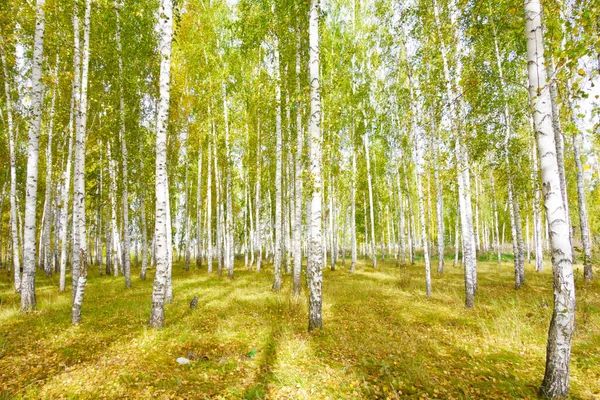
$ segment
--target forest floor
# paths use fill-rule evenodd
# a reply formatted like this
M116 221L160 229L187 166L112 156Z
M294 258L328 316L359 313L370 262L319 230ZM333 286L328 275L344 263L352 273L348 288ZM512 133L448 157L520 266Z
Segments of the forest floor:
M433 297L425 297L423 264L400 269L391 260L374 269L361 261L353 275L347 274L348 265L324 272L323 331L308 334L306 288L298 301L290 298L291 277L286 276L281 294L271 292L272 273L269 267L258 273L246 271L242 263L236 266L235 280L205 274L205 269L186 272L179 263L173 267L174 302L166 307L166 328L157 332L147 328L151 297L153 272L145 282L133 277L133 289L125 289L123 278L100 276L97 268L91 267L84 301L82 325L71 327L71 292L58 293L58 277L37 276L38 311L30 314L18 313L19 297L13 293L5 270L0 279L0 399L27 398L139 398L156 399L249 398L349 399L354 398L424 398L429 399L534 398L543 377L547 331L552 311L552 272L537 273L528 265L525 285L520 291L514 291L512 263L479 263L479 289L474 310L465 309L462 269L447 266L443 275L432 272ZM571 366L571 393L573 399L600 399L600 281L584 284L580 267L576 274L577 294L577 314ZM189 309L190 299L199 296L198 309ZM193 360L187 365L178 365L178 356Z

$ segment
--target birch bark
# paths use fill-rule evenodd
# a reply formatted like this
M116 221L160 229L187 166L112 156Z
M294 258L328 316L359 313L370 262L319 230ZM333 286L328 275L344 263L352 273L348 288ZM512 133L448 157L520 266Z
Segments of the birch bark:
M170 76L173 23L173 0L161 0L159 7L159 50L161 57L159 82L160 86L159 90L160 94L157 114L156 149L156 222L155 226L156 244L156 271L152 296L152 304L149 323L150 328L162 328L165 322L164 313L164 306L168 282L169 262L169 244L167 228L169 210L168 195L168 185L166 165L167 161L167 152L166 143L168 123L168 116L170 97Z
M319 14L320 0L311 0L309 19L309 67L311 107L308 128L310 136L310 173L312 185L312 195L309 231L309 239L308 270L310 275L309 302L309 319L308 330L321 329L323 325L322 318L322 255L321 232L321 193L322 187L321 178L322 138L320 126L321 122L320 95L320 82L319 29Z
M123 70L122 49L120 29L120 16L119 11L122 5L120 0L116 0L116 5L115 9L117 24L116 37L118 58L119 80L119 113L120 133L122 164L122 178L123 190L122 197L123 233L122 263L125 279L125 286L130 289L131 285L130 245L129 218L128 163L128 154L126 141L125 108L123 81Z
M36 308L36 290L35 286L36 270L36 248L35 244L36 228L36 211L39 155L39 143L41 127L44 85L42 80L45 16L44 8L46 0L37 0L36 7L36 25L34 39L32 72L31 117L31 122L29 126L27 151L28 153L26 179L26 189L23 242L23 274L21 284L21 310L27 312Z
M9 138L10 170L10 224L12 247L12 261L14 276L14 287L15 293L20 293L21 289L21 263L19 247L19 242L17 222L16 187L16 138L13 121L13 115L10 83L6 58L4 48L1 48L1 59L3 66L5 95Z
M300 80L301 68L301 59L300 55L301 45L299 28L297 28L296 37L296 100L296 133L295 172L295 224L293 234L293 255L294 259L293 274L293 293L295 297L301 294L301 284L300 284L302 264L302 250L301 246L302 234L302 200L303 182L302 178L303 172L303 166L302 159L303 155L304 133L302 125L302 105L300 97L301 93L301 84Z
M74 210L77 209L76 227L72 233L78 242L77 248L74 240L73 260L77 259L79 263L77 270L77 279L74 283L74 298L72 310L72 324L80 324L82 303L87 277L87 252L85 202L85 156L87 117L87 93L90 50L90 26L91 0L86 0L85 4L84 27L84 40L81 64L81 82L78 107L78 116L75 146L74 199ZM75 278L75 268L73 267L73 275Z
M554 308L549 330L546 354L546 366L544 378L539 391L540 396L553 399L566 397L569 389L569 368L575 312L575 288L573 276L572 255L564 203L562 198L559 171L556 155L556 146L552 123L552 105L547 79L543 49L542 12L539 0L525 0L524 4L527 46L529 91L530 103L535 125L542 179L542 188L550 235L554 281Z

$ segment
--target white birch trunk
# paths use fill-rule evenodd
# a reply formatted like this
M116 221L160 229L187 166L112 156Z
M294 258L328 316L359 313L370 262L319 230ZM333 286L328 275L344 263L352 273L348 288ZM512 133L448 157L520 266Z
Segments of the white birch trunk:
M117 45L119 76L119 113L120 135L122 159L123 205L123 238L122 261L125 280L125 287L131 288L130 259L130 245L129 222L129 203L128 180L128 155L126 141L125 112L125 107L123 81L123 72L122 49L120 30L120 17L119 12L121 5L121 0L116 0L116 5L115 9L117 24L116 37Z
M47 133L48 137L46 152L46 177L44 218L43 231L43 256L40 256L40 262L48 278L52 275L52 258L50 246L53 213L52 186L52 146L53 138L54 116L56 100L56 95L58 83L58 64L59 60L57 55L56 65L54 72L54 85L52 93L48 131Z
M308 128L310 136L310 173L312 185L312 195L309 230L309 249L307 269L310 275L309 302L309 319L308 330L321 329L323 325L322 318L322 264L321 231L321 193L322 189L321 176L322 141L321 128L320 90L319 21L319 0L311 0L309 19L309 71L311 107Z
M224 117L225 131L226 159L226 199L225 234L225 238L226 244L225 248L226 266L229 279L234 279L234 241L233 222L232 195L231 154L229 139L229 125L228 116L229 110L225 83L223 86Z
M575 305L575 289L573 276L572 255L565 209L562 196L558 165L556 155L556 147L552 123L551 99L547 80L543 50L542 16L540 0L524 0L527 43L528 69L530 103L534 120L542 175L542 188L550 234L550 239L552 250L552 261L554 274L554 308L549 330L546 357L546 366L545 375L539 393L544 398L562 398L567 396L569 388L569 368L572 336L574 329Z
M256 266L256 272L260 272L262 265L263 256L262 251L263 247L262 242L262 231L261 208L261 181L262 165L260 121L260 116L259 118L257 128L257 165L256 188L256 199L255 204L256 210L256 249L257 253Z
M535 140L534 141L532 147L533 173L534 191L533 206L534 218L534 242L536 266L536 271L542 272L544 267L543 265L542 220L542 214L540 208L541 197L540 194L538 160L537 150Z
M302 215L303 169L302 157L305 137L302 125L302 104L300 99L301 93L301 84L300 80L301 68L300 45L301 47L300 36L300 31L297 27L296 38L296 101L296 130L297 136L295 158L295 222L293 234L293 255L294 259L293 274L293 295L298 296L301 292L301 284L300 284L302 265Z
M141 264L140 279L145 281L147 270L147 244L147 224L145 206L146 200L145 195L145 191L142 187L141 192L140 204L141 224L141 241L142 239L141 248Z
M279 39L275 37L274 49L275 53L274 67L276 86L275 90L276 124L276 162L275 185L275 227L274 262L274 282L272 287L275 292L279 292L281 285L282 251L281 247L283 242L282 229L282 138L281 93L279 49Z
M110 254L111 264L113 267L113 273L116 278L120 269L121 263L119 256L119 247L120 243L119 232L117 226L117 204L116 195L117 197L116 170L115 161L112 156L111 143L108 141L107 151L109 166L110 190L110 196L109 194L111 215L110 223L111 229L111 249Z
M213 237L212 232L212 167L211 162L212 154L211 143L209 139L207 154L207 220L207 263L208 273L212 274L213 255L212 238Z
M21 289L21 266L18 228L17 225L17 216L18 212L16 202L16 138L13 121L13 114L11 96L10 91L11 91L8 71L8 67L5 54L3 47L1 53L1 59L3 66L5 95L8 127L9 143L10 165L10 226L12 246L12 262L14 277L14 287L15 293L20 293Z
M476 285L475 277L476 273L476 251L470 195L469 188L469 181L468 158L460 137L461 135L461 130L459 126L459 111L455 102L461 102L457 92L459 88L453 86L449 70L447 51L441 32L438 5L434 1L434 13L440 44L447 95L447 101L450 105L453 130L457 132L456 141L456 156L459 206L461 222L464 264L465 270L465 288L466 298L465 303L467 308L472 308L474 305L474 297ZM456 86L460 83L460 76L462 67L460 61L460 50L457 48L457 70L454 77ZM455 22L454 10L451 10L451 21ZM461 40L456 36L457 47Z
M493 172L490 171L490 177L492 192L491 194L492 200L494 219L494 225L496 241L497 261L499 265L501 262L501 245L499 231L498 210L496 196L495 184L494 179Z
M36 7L36 25L34 37L32 75L31 114L31 121L29 126L27 151L28 153L26 179L26 189L23 242L23 274L21 284L21 310L26 312L35 309L36 303L35 279L36 271L36 246L35 242L36 230L36 212L39 154L39 143L41 127L44 85L42 80L45 16L44 8L46 0L37 0Z
M369 144L368 134L365 132L364 139L365 153L367 169L368 186L369 196L369 210L371 230L371 254L373 266L375 269L377 266L377 260L375 240L375 232L373 194L372 187L372 178L370 165Z
M87 252L85 202L85 153L87 121L87 96L88 76L90 52L90 26L91 0L86 0L85 14L84 19L84 40L81 64L81 84L79 88L78 105L78 117L76 134L74 184L74 210L77 209L76 223L73 224L78 229L74 229L73 235L78 243L76 254L74 244L73 260L77 259L79 263L77 270L77 281L74 280L74 298L72 310L72 323L76 324L80 323L81 315L81 310L87 275ZM71 268L75 273L75 267Z
M438 266L437 270L438 274L442 274L444 270L445 242L444 208L443 187L439 175L439 145L438 138L434 138L435 145L434 152L434 177L436 189L436 206L438 250Z
M358 255L357 248L356 225L356 174L357 176L356 167L356 146L354 142L354 121L352 124L352 134L351 138L352 144L352 157L351 196L351 247L352 245L351 256L352 257L351 266L349 272L352 273L354 272L356 267Z
M587 210L584 179L583 176L583 167L580 143L581 131L573 99L573 94L571 78L567 79L567 90L570 113L570 117L573 125L572 138L572 143L576 168L576 175L578 202L580 229L583 251L584 280L591 282L593 277L592 264L592 246L591 242L588 215Z
M202 263L202 202L201 198L202 188L202 165L203 153L202 148L200 143L199 145L197 167L197 185L196 208L196 235L197 239L196 248L196 266L201 269Z
M153 286L152 301L149 324L150 328L162 328L165 322L164 313L164 305L168 282L169 262L169 244L167 228L169 211L168 194L168 183L166 166L167 160L167 150L166 143L168 124L168 115L170 99L170 80L171 54L173 27L173 0L161 0L159 7L159 52L161 56L159 82L160 86L159 90L160 94L157 112L156 151L156 222L155 226L156 244L156 272Z

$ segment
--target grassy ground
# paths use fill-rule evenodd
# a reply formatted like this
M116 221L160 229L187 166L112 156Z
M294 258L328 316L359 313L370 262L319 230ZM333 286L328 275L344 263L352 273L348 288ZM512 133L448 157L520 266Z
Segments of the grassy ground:
M479 263L479 290L474 311L463 307L463 280L460 268L447 267L445 275L433 274L433 298L424 297L423 265L401 268L385 263L376 270L361 263L354 275L348 275L346 266L324 273L324 330L315 334L307 334L307 297L295 301L290 298L291 277L285 277L283 293L271 293L272 274L269 269L257 274L237 267L235 281L207 275L204 270L185 272L180 264L174 266L174 302L166 308L166 328L158 332L147 329L153 273L146 282L133 278L133 289L125 290L123 278L99 277L97 269L91 268L83 309L83 324L75 327L70 325L70 292L59 295L57 278L38 277L38 312L26 315L18 313L19 296L13 294L7 276L0 277L0 398L160 398L332 398L534 398L544 370L545 344L552 304L552 272L538 274L528 267L525 288L515 292L511 264ZM600 283L584 284L577 272L577 316L571 367L572 398L600 399ZM190 365L178 365L175 360L180 356L194 359ZM188 304L195 294L199 297L198 309L190 310Z

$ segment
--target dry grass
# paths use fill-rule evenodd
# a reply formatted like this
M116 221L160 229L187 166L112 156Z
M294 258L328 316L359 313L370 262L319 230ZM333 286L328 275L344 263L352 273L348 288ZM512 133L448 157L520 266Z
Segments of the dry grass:
M96 268L91 273L84 303L82 326L70 326L70 292L58 294L56 278L38 277L38 312L26 315L18 313L19 297L11 292L10 282L4 275L0 281L0 398L149 398L317 398L534 398L543 374L546 336L552 305L552 273L538 274L528 267L525 287L518 292L513 289L511 264L479 263L479 287L475 311L463 308L463 281L461 269L449 267L444 275L433 274L433 298L424 297L423 265L397 269L391 261L375 270L361 263L353 276L340 266L336 272L324 271L324 330L308 335L306 297L294 300L290 298L291 277L285 277L283 292L277 295L270 291L272 275L268 269L257 275L239 266L233 281L197 270L186 273L179 264L174 267L174 302L166 308L167 328L157 332L146 329L152 285L152 273L147 281L133 280L133 289L125 290L123 278L100 277ZM574 338L572 366L572 398L600 399L600 283L586 285L578 278L577 330ZM190 310L188 304L194 295L200 296L197 310ZM174 361L181 356L194 359L190 365L179 365Z

